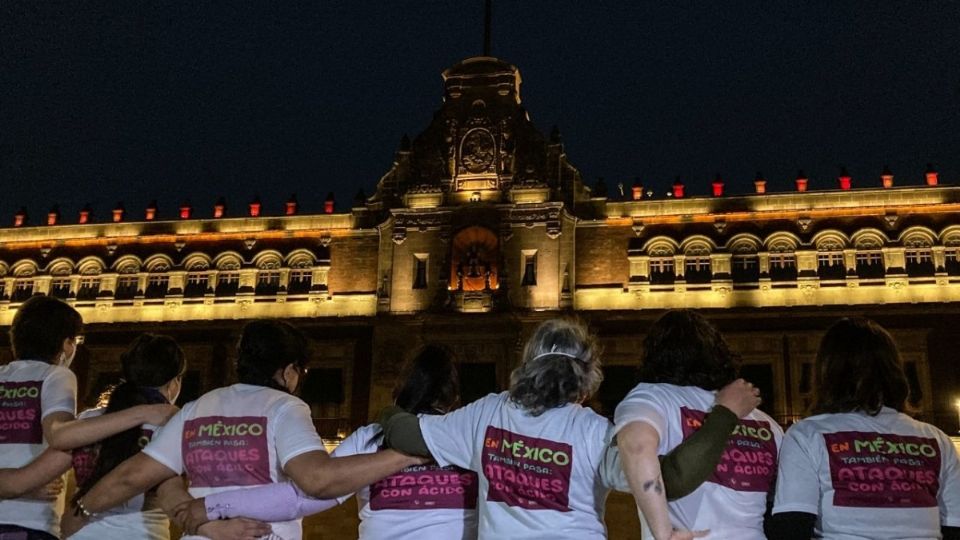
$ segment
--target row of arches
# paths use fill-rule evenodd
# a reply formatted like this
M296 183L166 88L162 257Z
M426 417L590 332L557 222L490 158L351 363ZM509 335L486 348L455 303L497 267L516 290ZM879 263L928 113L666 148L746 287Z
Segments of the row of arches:
M122 255L109 264L98 256L87 256L75 262L68 257L59 257L43 263L27 258L10 263L0 260L0 276L26 277L43 274L54 276L64 276L75 275L88 276L111 272L119 274L154 273L167 272L173 270L199 271L204 270L237 270L246 267L268 270L284 268L310 268L321 262L311 250L299 249L285 255L275 250L263 250L247 260L240 253L233 251L222 252L214 256L200 252L185 255L178 263L168 254L156 254L143 258L133 255Z
M247 260L233 250L213 255L198 252L185 255L178 262L166 254L156 254L143 259L134 255L123 255L108 266L103 259L93 256L84 257L75 263L67 257L55 258L42 266L32 259L22 259L10 265L0 260L0 288L0 297L17 303L35 294L46 294L64 299L91 301L100 298L111 298L115 300L160 299L172 294L186 298L201 298L205 296L231 297L243 292L262 296L272 296L278 293L303 294L326 289L325 270L329 269L329 259L319 259L314 252L300 248L284 255L277 250L263 250Z
M729 268L725 265L720 272L729 275L735 283L754 283L764 277L776 281L796 281L801 271L797 258L797 251L816 252L806 271L822 280L839 281L852 277L881 282L891 268L896 268L896 273L915 278L932 277L938 272L960 276L960 226L951 226L938 233L926 227L910 227L893 238L875 228L863 228L849 235L839 230L821 230L806 243L792 233L780 231L763 238L747 233L732 236L722 247L706 236L694 235L679 242L667 236L655 236L644 243L640 253L649 257L648 278L652 284L669 285L681 277L688 283L709 283L717 272L712 259L712 254L723 253L729 255ZM896 256L887 253L886 248L900 248Z
M871 228L861 229L850 235L835 229L823 230L814 235L809 242L805 242L798 236L790 232L780 231L771 234L763 239L753 234L743 233L732 236L725 244L719 245L710 237L703 235L696 235L688 237L679 242L673 238L663 235L653 237L644 242L642 251L651 256L673 255L677 254L698 255L713 253L723 250L730 253L791 252L803 248L813 248L819 251L841 251L845 249L881 249L888 246L897 245L908 248L932 247L938 245L949 246L960 246L960 226L951 226L938 233L926 227L909 227L893 239L879 229Z

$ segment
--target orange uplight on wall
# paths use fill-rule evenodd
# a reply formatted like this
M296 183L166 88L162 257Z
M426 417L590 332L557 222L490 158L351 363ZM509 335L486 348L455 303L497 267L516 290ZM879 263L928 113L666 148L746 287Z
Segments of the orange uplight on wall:
M674 198L683 198L684 196L685 186L678 176L673 184L672 189L672 193Z
M892 188L894 184L894 176L890 170L889 167L885 166L881 175L882 187L886 189Z
M724 190L724 183L720 175L718 173L710 186L712 186L712 193L714 197L719 197L723 196Z
M841 172L838 178L838 185L841 190L850 190L852 185L852 178L846 170L845 168L841 168Z
M335 206L335 198L333 192L329 192L324 202L324 213L329 214L333 214Z
M294 194L286 201L284 211L285 209L285 215L290 216L297 214L298 202L295 194Z
M92 209L88 203L79 211L78 222L80 224L86 224L90 222L91 215L92 213Z
M796 190L799 192L805 192L807 191L809 179L804 175L802 171L800 171L796 179L795 178Z
M156 201L152 201L145 210L145 221L153 221L156 217L157 209L157 205Z
M188 203L183 203L179 209L179 217L182 219L190 219L192 212L192 206Z
M259 197L257 195L249 204L249 215L252 217L259 217L261 212L261 208L262 204Z
M213 218L218 219L223 218L225 215L226 207L225 198L220 196L215 203L214 207Z
M761 173L758 172L754 180L755 190L757 194L762 194L766 193L766 185L767 181L766 180Z
M933 168L932 164L928 164L927 169L925 174L926 182L927 186L934 186L938 185L938 172Z
M56 205L48 212L47 219L47 225L52 226L56 225L59 217L59 209Z
M639 179L635 179L632 185L631 190L631 194L632 200L641 200L643 196L643 186Z
M14 218L14 227L22 227L25 223L27 219L27 215L26 210L23 206L15 215Z
M122 203L118 203L116 207L112 211L112 218L114 223L121 222L123 219L124 214L125 210Z

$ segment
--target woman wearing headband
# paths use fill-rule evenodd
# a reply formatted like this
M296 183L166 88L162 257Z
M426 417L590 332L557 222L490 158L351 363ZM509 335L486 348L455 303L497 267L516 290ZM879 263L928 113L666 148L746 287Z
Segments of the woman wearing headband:
M489 395L447 415L422 417L396 412L384 415L383 423L388 446L423 455L431 455L440 466L455 465L478 472L480 489L478 502L480 539L509 538L517 539L550 537L560 539L605 538L604 507L610 489L628 490L615 451L611 449L611 426L608 420L580 404L594 394L602 379L598 346L584 326L568 320L550 320L539 325L523 350L523 362L512 374L508 392ZM725 426L722 417L711 423L710 436L699 443L721 449L737 418L732 414L734 420ZM692 474L685 480L695 484L703 480ZM709 463L706 453L700 459Z

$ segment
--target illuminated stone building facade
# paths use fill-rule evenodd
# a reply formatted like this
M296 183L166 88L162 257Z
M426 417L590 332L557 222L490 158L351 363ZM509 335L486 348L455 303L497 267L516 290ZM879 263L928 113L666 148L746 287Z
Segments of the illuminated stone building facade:
M956 332L960 301L960 188L941 185L934 170L910 186L894 186L892 174L852 190L850 178L841 174L836 189L809 192L802 176L790 192L768 192L761 177L752 195L725 195L722 179L713 181L711 196L688 197L678 182L669 197L654 196L635 184L609 198L600 185L589 189L568 159L558 131L545 136L534 127L521 103L519 70L497 59L477 56L444 71L444 102L425 131L411 141L404 137L374 196L357 200L349 212L309 215L300 215L292 199L278 215L268 215L255 200L240 218L228 216L219 202L210 218L185 205L174 218L161 219L153 206L137 216L118 207L105 222L91 222L89 212L71 225L53 211L41 225L28 225L20 214L14 227L0 230L0 324L9 325L19 303L35 293L57 296L77 307L87 323L87 342L75 365L88 403L117 373L120 350L140 331L166 332L180 339L192 364L185 396L228 382L232 375L232 348L242 321L262 317L290 319L306 330L316 346L304 393L325 436L334 436L362 423L390 401L390 391L402 359L423 342L443 342L459 354L465 399L505 386L526 334L542 319L576 312L600 332L608 378L595 405L607 412L631 385L645 328L666 308L700 308L722 328L744 360L744 373L764 389L768 410L785 422L802 414L811 397L813 357L821 333L835 318L848 314L866 314L890 328L902 347L918 413L952 431L957 427L952 401L958 391Z

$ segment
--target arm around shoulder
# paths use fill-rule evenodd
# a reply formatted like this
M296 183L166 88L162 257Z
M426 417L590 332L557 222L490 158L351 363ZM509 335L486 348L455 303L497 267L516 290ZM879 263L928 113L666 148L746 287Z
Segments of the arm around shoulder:
M72 458L71 454L51 449L47 449L29 464L23 467L15 469L0 469L0 499L11 499L20 498L58 479L62 474L70 469L72 465Z
M702 427L667 454L660 457L661 472L668 500L675 500L689 495L708 479L715 470L721 458L730 434L734 431L738 421L737 415L722 405L716 405L705 418Z
M423 463L423 458L411 457L392 450L386 450L371 454L340 457L330 457L326 452L317 450L304 453L290 459L283 467L284 473L293 480L304 493L318 499L330 499L350 494L406 467Z

